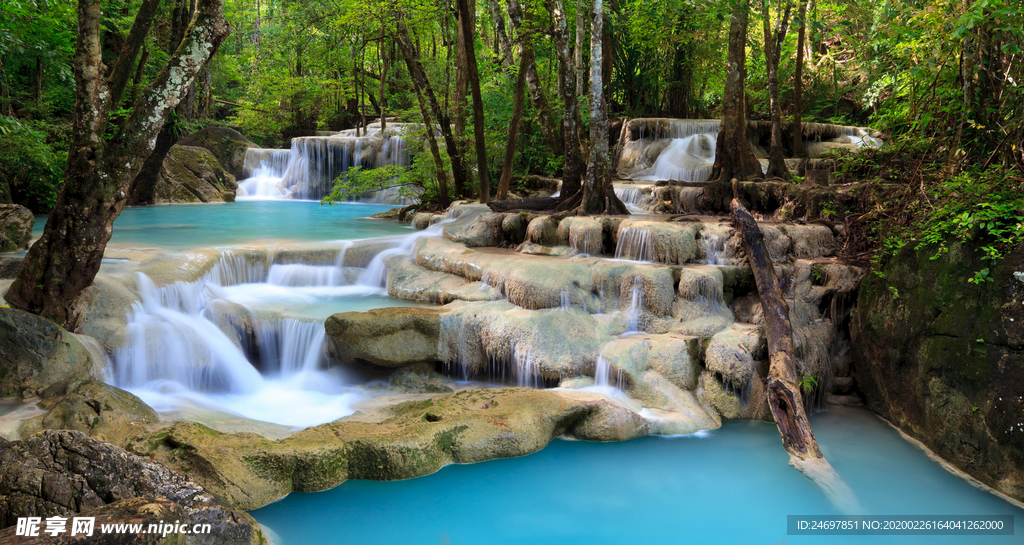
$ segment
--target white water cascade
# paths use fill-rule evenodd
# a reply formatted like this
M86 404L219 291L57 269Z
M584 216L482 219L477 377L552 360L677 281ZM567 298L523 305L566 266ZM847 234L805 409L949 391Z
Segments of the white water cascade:
M405 137L405 125L391 123L386 130L381 130L379 124L371 124L365 134L355 130L344 131L328 136L297 137L293 139L289 150L251 148L246 151L244 173L249 177L239 182L238 199L285 199L318 200L330 192L335 181L356 166L367 170L391 165L404 167L411 165L411 157ZM406 198L393 186L359 199L386 204L406 204Z
M345 271L338 262L325 265L274 263L268 267L256 254L224 252L220 261L196 282L176 282L159 288L142 272L136 276L141 301L130 310L124 345L115 354L113 366L115 385L132 391L161 413L182 410L216 411L287 426L303 427L331 421L351 413L351 404L360 396L337 371L325 369L325 334L322 319L301 316L285 311L332 297L351 295L383 295L381 288L347 285Z
M711 172L715 158L715 149L720 122L715 120L637 119L632 120L620 155L619 172L623 177L636 180L673 180L700 182L707 180Z

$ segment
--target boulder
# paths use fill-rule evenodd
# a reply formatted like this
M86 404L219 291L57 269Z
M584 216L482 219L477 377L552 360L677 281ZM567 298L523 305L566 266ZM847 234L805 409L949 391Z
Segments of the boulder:
M16 309L0 307L0 398L20 396L31 397L55 383L102 377L105 370L105 362L94 357L88 347L77 337L44 318Z
M178 146L191 146L204 148L209 151L225 170L237 179L242 179L245 175L243 171L246 149L259 147L238 132L232 129L224 127L208 127L178 141Z
M236 177L224 169L213 154L205 148L178 144L170 150L165 158L153 191L153 203L195 203L230 202L234 200L234 192L237 187Z
M45 518L54 516L67 517L96 514L98 531L100 521L135 522L139 519L156 520L163 513L175 515L165 520L180 520L189 524L210 524L210 534L177 535L178 543L264 543L265 538L257 523L248 514L226 508L189 477L159 463L131 454L116 446L96 440L76 431L45 431L20 441L0 444L0 527L13 526L19 517L35 516ZM0 542L11 533L9 529L0 534ZM151 509L143 509L142 505L153 505Z
M0 280L9 279L14 279L23 261L23 258L17 257L0 257Z
M348 479L387 480L406 479L430 474L451 463L473 463L499 458L522 456L538 451L556 437L564 436L607 440L633 437L644 426L639 419L626 415L599 396L520 388L467 390L423 399L421 393L416 399L347 417L338 421L306 429L279 441L270 441L257 435L244 433L221 434L197 423L179 422L169 429L143 434L129 443L129 449L186 472L236 509L255 509L294 491L317 491L331 488ZM600 421L588 423L593 416Z
M418 307L395 307L371 310L366 312L345 312L332 315L324 322L328 339L327 352L330 357L347 362L362 361L385 367L401 367L416 363L438 361L438 342L441 310Z
M409 393L451 393L454 389L449 385L451 379L439 373L430 364L417 364L396 370L389 378L389 385L394 388Z
M860 286L851 325L857 381L866 398L868 407L971 476L1013 498L1024 500L1024 367L1024 245L1016 246L994 265L983 259L980 243L970 244L951 239L944 241L948 251L937 255L934 244L917 250L915 242L906 245L875 274L868 274ZM966 281L987 268L989 280L976 284Z
M137 434L147 426L159 423L159 419L154 411L134 394L101 382L87 380L73 383L56 383L39 394L43 399L36 405L47 413L21 422L18 428L18 436L25 438L46 429L57 430L77 430L97 439L121 445L129 437Z
M28 208L15 204L0 204L0 253L14 251L28 248L34 223L34 216Z

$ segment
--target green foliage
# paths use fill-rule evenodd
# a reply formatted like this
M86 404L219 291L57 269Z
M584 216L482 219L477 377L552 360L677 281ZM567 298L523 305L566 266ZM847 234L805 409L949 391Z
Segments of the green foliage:
M5 157L0 163L0 178L6 178L12 201L26 206L37 213L44 213L52 208L62 184L64 168L67 160L65 127L37 121L18 120L8 116L0 116L0 157ZM0 194L5 192L0 187Z
M813 392L818 388L819 384L818 380L814 376L807 374L803 374L798 384L799 387L804 393L809 394Z

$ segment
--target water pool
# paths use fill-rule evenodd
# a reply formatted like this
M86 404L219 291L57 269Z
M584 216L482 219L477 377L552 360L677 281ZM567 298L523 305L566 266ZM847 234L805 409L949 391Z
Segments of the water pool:
M111 244L140 247L159 247L171 249L194 249L227 246L270 240L319 241L366 238L409 233L411 228L407 225L392 221L369 219L369 215L393 208L387 205L352 203L340 203L333 206L322 205L314 201L259 201L255 200L221 204L175 205L140 207L126 207L115 221ZM38 216L33 231L33 239L42 235L46 217Z
M1022 543L1024 512L994 495L977 489L947 471L866 410L836 407L811 419L824 454L855 493L869 515L1014 515L1017 528L1013 536L786 536L787 515L838 515L816 487L789 465L774 424L761 422L728 422L720 429L695 436L668 438L651 437L619 443L556 441L538 453L526 457L447 467L430 476L395 482L351 481L322 493L294 493L281 501L251 512L255 519L281 537L278 545L329 544L553 544L732 543L741 544L816 543L981 544Z

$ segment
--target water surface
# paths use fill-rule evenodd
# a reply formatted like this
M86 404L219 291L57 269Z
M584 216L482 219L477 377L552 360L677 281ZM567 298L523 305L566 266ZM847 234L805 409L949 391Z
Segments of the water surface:
M556 441L542 451L526 457L447 467L430 476L395 482L348 481L328 492L295 494L250 514L281 537L280 545L329 544L594 544L695 543L776 544L781 543L1020 544L1024 511L948 473L883 422L863 409L833 408L812 418L815 433L827 458L853 490L868 513L875 515L922 515L983 514L1016 516L1016 536L786 536L787 515L838 515L818 490L790 465L774 424L761 422L727 422L721 429L696 436L669 438L651 437L619 443Z

